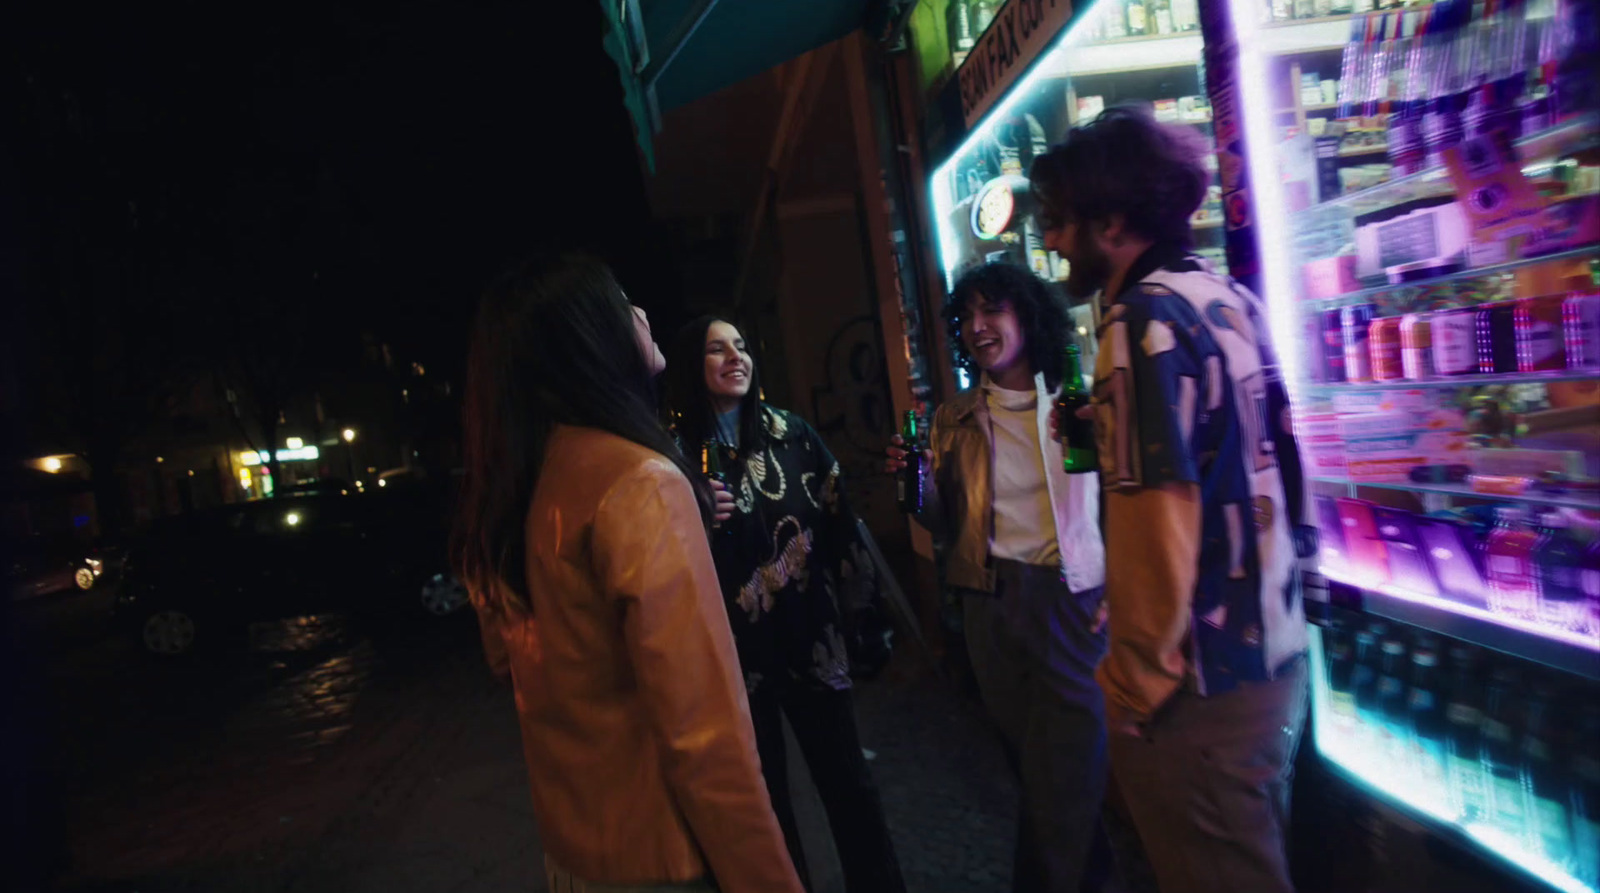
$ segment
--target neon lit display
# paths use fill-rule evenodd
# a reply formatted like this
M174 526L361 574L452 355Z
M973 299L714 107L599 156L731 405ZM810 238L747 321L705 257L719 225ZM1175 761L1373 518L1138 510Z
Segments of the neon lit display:
M1565 893L1596 893L1596 888L1573 875L1572 852L1549 855L1530 845L1524 836L1515 835L1485 821L1464 819L1452 806L1445 782L1446 768L1415 753L1398 759L1393 744L1397 730L1377 728L1348 716L1335 716L1329 706L1332 699L1324 653L1323 630L1315 627L1311 630L1312 723L1317 751L1373 793L1443 824L1455 827L1501 859Z
M947 289L952 286L961 253L961 237L949 219L958 204L950 188L953 167L983 141L991 139L999 122L1004 121L1023 104L1035 101L1046 80L1181 65L1198 64L1203 41L1192 35L1098 46L1088 44L1093 17L1100 14L1101 4L1086 5L1082 13L1033 63L1008 92L967 135L958 148L936 168L931 179L931 200L939 245L939 253ZM983 183L1004 172L993 169ZM1064 87L1058 92L1063 99L1067 95Z
M281 462L317 460L320 456L319 448L314 445L293 449L278 450L275 454L277 461ZM240 465L253 466L265 464L269 461L266 451L246 451L239 454Z
M1514 616L1492 612L1483 608L1461 602L1417 592L1387 583L1378 583L1369 579L1359 579L1346 569L1332 569L1325 566L1319 569L1328 580L1378 592L1388 596L1440 611L1454 614L1516 630L1600 654L1600 636L1587 635L1582 632L1557 627Z

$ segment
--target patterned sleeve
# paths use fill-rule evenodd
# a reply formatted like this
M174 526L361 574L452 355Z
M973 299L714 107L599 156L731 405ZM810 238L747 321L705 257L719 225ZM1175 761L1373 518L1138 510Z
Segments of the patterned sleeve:
M1199 322L1189 304L1160 285L1142 284L1110 310L1102 329L1094 398L1099 407L1102 476L1113 489L1154 487L1171 482L1199 482L1199 475L1193 442L1203 388L1221 386L1219 378L1203 367L1192 339Z

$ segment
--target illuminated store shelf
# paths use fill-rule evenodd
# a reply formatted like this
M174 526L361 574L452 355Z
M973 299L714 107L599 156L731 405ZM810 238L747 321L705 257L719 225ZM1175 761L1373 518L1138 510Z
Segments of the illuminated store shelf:
M1482 266L1467 268L1457 272L1435 277L1397 284L1386 284L1351 292L1328 299L1306 300L1300 303L1308 310L1328 310L1356 304L1367 303L1373 296L1409 288L1420 288L1464 280L1483 278L1503 274L1534 265L1580 259L1600 253L1600 244L1591 244L1576 249Z
M1431 772L1420 771L1414 760L1396 759L1392 750L1378 745L1375 732L1361 722L1342 721L1333 715L1320 629L1311 636L1312 682L1312 727L1318 754L1358 784L1377 795L1380 803L1401 808L1408 816L1420 818L1463 845L1491 853L1507 865L1563 893L1600 893L1597 888L1574 874L1572 867L1529 845L1527 840L1479 819L1463 816L1452 806L1443 766Z
M1558 372L1548 372L1450 376L1418 380L1409 379L1379 382L1357 382L1311 383L1302 386L1301 391L1309 395L1326 396L1341 393L1381 390L1408 390L1424 388L1460 388L1511 385L1528 385L1600 379L1600 370L1567 370Z
M1525 659L1593 680L1600 680L1600 637L1491 612L1485 608L1411 590L1391 584L1360 580L1350 572L1330 572L1324 567L1323 572L1331 583L1358 590L1365 610L1369 613L1431 630L1437 633Z
M1454 189L1443 166L1434 166L1413 174L1397 177L1380 184L1332 198L1298 212L1295 216L1302 218L1315 217L1317 212L1337 209L1352 217L1424 197L1443 194L1453 194ZM1515 140L1519 158L1526 162L1573 152L1600 141L1600 115L1586 113L1553 127Z
M1181 35L1146 41L1088 44L1074 47L1071 52L1051 55L1040 63L1040 76L1053 78L1146 71L1195 66L1200 60L1203 41L1197 32L1187 32Z
M1311 478L1314 482L1339 485L1354 488L1372 488L1423 493L1428 493L1490 501L1512 502L1600 511L1600 494L1588 493L1550 493L1534 490L1518 495L1495 494L1478 492L1463 484L1448 484L1401 482L1377 482L1359 481L1343 478L1318 476Z

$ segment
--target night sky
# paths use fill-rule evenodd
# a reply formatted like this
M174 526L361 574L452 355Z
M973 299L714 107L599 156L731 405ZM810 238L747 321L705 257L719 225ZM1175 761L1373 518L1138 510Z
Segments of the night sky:
M633 298L653 309L679 299L651 233L640 170L615 68L601 48L601 14L594 0L516 3L321 3L308 12L276 5L36 3L5 27L7 125L0 129L0 191L19 250L7 247L7 287L23 293L5 327L20 345L7 388L27 387L39 369L98 342L118 341L108 362L132 368L150 357L192 352L196 366L216 363L222 342L262 338L304 356L335 352L358 332L374 332L402 355L450 373L459 367L470 310L486 282L515 258L542 247L580 245L614 262Z

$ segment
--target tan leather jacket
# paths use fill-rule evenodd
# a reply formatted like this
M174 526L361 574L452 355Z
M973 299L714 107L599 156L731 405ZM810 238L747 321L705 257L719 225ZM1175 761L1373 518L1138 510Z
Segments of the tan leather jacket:
M728 893L797 893L801 891L763 782L746 698L725 610L692 488L675 466L653 451L595 429L557 427L527 517L527 576L534 612L489 606L482 610L490 662L512 674L540 839L550 859L584 880L615 885L685 882L711 874Z
M993 524L993 455L991 423L983 386L976 386L959 393L937 409L929 438L933 461L920 522L949 547L946 574L948 585L992 593L994 581L989 559ZM1045 451L1046 479L1052 503L1063 577L1073 592L1084 593L1105 584L1105 550L1099 523L1100 487L1097 474L1064 474L1059 442L1048 436L1048 416L1057 394L1046 389L1043 376L1035 374L1035 388L1038 395L1037 420L1041 449Z

